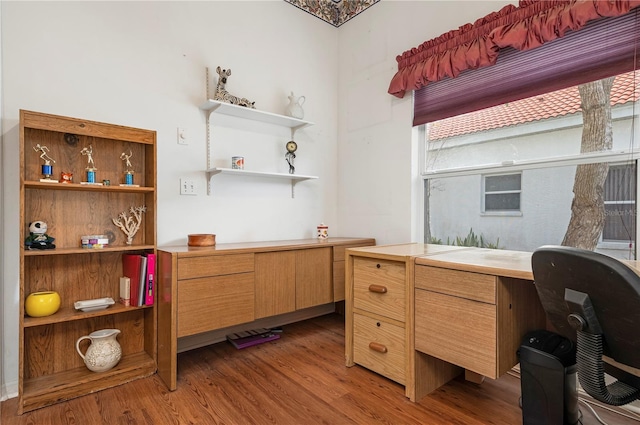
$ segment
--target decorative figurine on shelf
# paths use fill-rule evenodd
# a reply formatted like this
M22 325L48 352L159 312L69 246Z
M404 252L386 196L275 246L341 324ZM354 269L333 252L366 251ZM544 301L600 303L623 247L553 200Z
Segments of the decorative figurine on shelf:
M127 155L124 151L119 158L125 162L125 177L124 186L138 186L134 184L134 179L133 177L134 173L132 165L130 159L132 156L132 152L130 149L130 153Z
M93 158L93 153L92 144L88 148L86 147L81 150L81 154L88 157L88 164L86 170L87 179L86 183L92 184L96 184L96 174L97 168L95 168L95 164Z
M58 183L58 181L51 179L53 172L53 167L51 164L51 162L55 163L55 160L48 155L49 149L47 146L37 144L32 148L37 152L41 152L40 157L44 162L41 167L42 174L44 178L40 179L41 182L54 183Z
M287 142L286 147L287 152L285 155L286 160L289 166L289 174L295 174L294 160L296 157L295 152L297 149L297 145L295 141L291 141Z
M296 97L292 91L290 96L288 96L289 102L285 110L285 114L288 116L299 119L304 119L304 111L302 107L306 99L305 96Z
M42 221L34 221L29 224L29 228L30 234L25 240L25 248L30 250L35 249L42 250L55 249L54 238L50 236L46 233L48 228L47 224Z
M119 227L123 231L127 237L127 244L131 245L135 235L139 229L142 222L142 215L146 210L146 206L133 207L132 205L129 210L131 215L127 217L126 212L121 212L117 218L112 219L113 223Z
M227 78L231 75L231 69L227 69L229 70L221 69L219 65L216 70L219 75L218 81L214 95L214 100L255 109L254 103L245 98L240 98L229 93L227 91L225 88L227 82Z
M65 172L61 172L61 174L60 183L67 184L71 184L73 181L73 173Z

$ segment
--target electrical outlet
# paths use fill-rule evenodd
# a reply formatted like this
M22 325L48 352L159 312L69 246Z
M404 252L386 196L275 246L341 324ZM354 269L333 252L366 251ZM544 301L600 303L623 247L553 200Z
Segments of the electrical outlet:
M180 194L183 195L197 195L196 190L196 184L194 180L190 179L180 179Z

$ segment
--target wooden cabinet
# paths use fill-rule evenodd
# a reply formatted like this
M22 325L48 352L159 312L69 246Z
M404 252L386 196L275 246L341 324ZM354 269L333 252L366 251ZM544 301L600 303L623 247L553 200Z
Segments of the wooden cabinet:
M170 390L177 389L177 354L178 338L189 337L207 332L225 335L231 326L240 325L247 329L279 325L312 317L315 307L325 307L334 301L333 273L332 266L336 257L335 250L351 246L375 245L375 239L359 238L330 238L326 240L309 239L303 240L221 244L211 247L189 247L185 246L163 247L158 251L159 276L158 331L158 373ZM322 314L326 314L328 309L324 308Z
M154 306L125 307L117 303L102 311L84 312L73 309L76 301L107 297L118 300L123 253L155 253L156 235L156 132L22 110L20 114L20 233L26 237L29 233L29 223L38 220L47 222L49 235L55 238L55 250L28 250L20 246L19 392L18 409L20 413L117 385L152 374L156 371L156 311ZM88 370L74 348L77 339L94 331L113 327L122 331L118 337L123 354L119 364L109 371L98 373ZM61 308L51 316L33 318L25 314L24 301L29 294L38 291L57 291L61 298ZM146 206L140 225L131 245L126 244L126 236L111 220L134 206ZM73 184L41 182L42 175L40 153L34 150L38 145L46 147L48 156L54 159L52 180L58 180L62 171L73 173ZM88 158L80 153L82 149L91 146L92 154L97 171L96 181L110 180L111 185L83 185ZM110 240L109 246L101 249L82 249L81 235L106 234ZM129 154L136 186L122 186L125 168L121 153Z
M256 272L255 289L256 296L255 301L255 318L257 319L295 311L296 307L296 251L285 251L283 252L273 252L259 253L255 254L255 268Z
M517 351L525 334L536 329L544 329L546 325L545 314L538 299L531 270L531 253L513 251L470 248L465 250L445 252L439 255L415 258L415 325L416 381L421 383L416 388L417 398L429 393L455 376L455 368L464 369L466 378L478 382L487 377L496 379L511 369L518 362Z
M393 261L376 258L355 257L353 260L352 297L353 331L353 361L400 383L405 384L405 361L406 291L406 264L402 261Z
M323 247L321 248L300 250L296 251L296 309L299 310L314 306L333 302L332 273L331 274L332 258L332 247Z
M531 283L505 277L419 265L415 267L415 309L417 318L415 329L415 349L483 376L496 379L518 363L516 352L523 334L537 326L544 329L544 315L538 304L530 301L536 297L535 289Z
M424 362L417 364L414 347L414 295L413 286L414 262L417 257L434 255L452 250L463 249L458 247L420 244L407 244L353 248L346 249L345 274L346 278L345 353L347 366L361 365L405 386L405 394L411 401L416 401L416 388L422 388L424 383L419 376L415 368L425 366Z
M178 322L177 337L187 336L254 320L254 261L253 254L238 254L234 255L221 256L217 261L211 261L205 257L178 259L178 297L177 314L183 319Z
M278 252L259 253L255 254L256 275L255 288L256 292L255 305L255 319L291 312L314 306L333 302L333 292L331 278L331 247Z

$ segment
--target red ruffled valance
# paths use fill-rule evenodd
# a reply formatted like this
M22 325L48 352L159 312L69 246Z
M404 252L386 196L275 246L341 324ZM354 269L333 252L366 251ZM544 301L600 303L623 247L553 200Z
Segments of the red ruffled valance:
M442 35L404 53L396 58L398 65L398 71L391 80L388 93L400 98L404 97L406 90L415 90L446 77L455 78L461 71L488 66L495 64L501 48L510 47L520 50L529 50L548 42L564 36L566 32L579 30L590 21L605 17L612 17L624 15L634 8L640 6L640 0L520 0L518 7L507 5L500 10Z

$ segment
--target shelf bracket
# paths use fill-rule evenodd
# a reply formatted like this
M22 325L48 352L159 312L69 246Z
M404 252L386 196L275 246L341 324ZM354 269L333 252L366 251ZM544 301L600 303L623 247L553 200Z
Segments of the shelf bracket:
M207 184L207 196L210 196L212 192L212 177L214 174L210 172L206 172Z
M295 187L296 181L292 179L291 182L291 198L294 199L295 197ZM293 133L293 130L292 131Z

